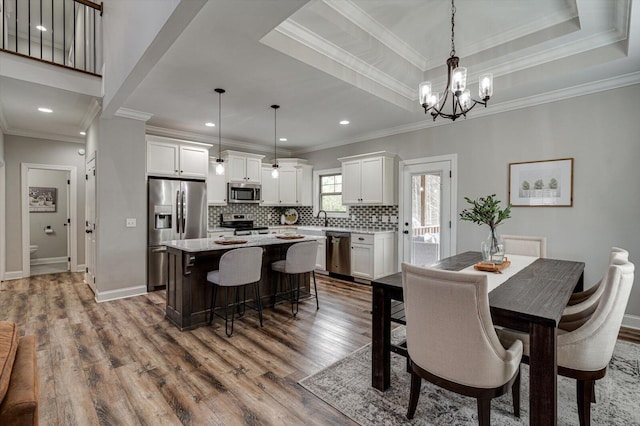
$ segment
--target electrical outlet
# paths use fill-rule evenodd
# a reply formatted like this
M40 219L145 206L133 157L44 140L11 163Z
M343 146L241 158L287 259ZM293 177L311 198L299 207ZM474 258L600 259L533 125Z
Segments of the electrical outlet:
M267 219L270 220L272 219L272 217L271 213L268 213L267 215Z
M388 223L389 221L389 216L387 215L382 215L381 218L382 223Z
M356 216L355 214L351 214L351 220L355 221L356 220Z
M135 218L127 218L126 221L126 227L135 227L137 226Z
M392 216L390 217L391 223L398 223L398 217L396 216Z
M377 218L374 214L372 217L371 215L371 222L373 223L377 222Z

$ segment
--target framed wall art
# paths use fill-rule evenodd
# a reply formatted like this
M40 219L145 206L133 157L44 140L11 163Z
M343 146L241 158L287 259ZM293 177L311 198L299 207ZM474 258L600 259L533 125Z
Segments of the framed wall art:
M514 206L553 207L571 207L573 203L573 157L553 160L509 163L509 203Z
M29 187L29 212L56 212L57 194L57 189L50 187Z

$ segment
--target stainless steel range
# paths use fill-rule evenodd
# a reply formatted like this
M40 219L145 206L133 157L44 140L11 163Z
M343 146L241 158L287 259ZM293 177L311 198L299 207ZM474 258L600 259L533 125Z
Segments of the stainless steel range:
M221 215L220 226L226 228L233 228L235 231L235 235L249 235L268 234L268 227L258 227L254 226L255 216L254 214L245 214L225 213Z

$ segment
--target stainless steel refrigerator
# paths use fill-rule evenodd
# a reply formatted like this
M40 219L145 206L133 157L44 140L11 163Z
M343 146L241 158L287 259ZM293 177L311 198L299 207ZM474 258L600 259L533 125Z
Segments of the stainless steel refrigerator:
M148 183L148 242L147 265L147 285L148 291L157 290L167 285L168 273L166 247L160 244L164 241L182 239L206 238L207 232L207 212L206 183L202 181L192 181L149 178Z

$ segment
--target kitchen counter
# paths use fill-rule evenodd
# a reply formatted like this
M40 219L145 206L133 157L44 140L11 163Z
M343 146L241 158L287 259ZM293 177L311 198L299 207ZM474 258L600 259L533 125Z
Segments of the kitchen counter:
M260 246L277 245L288 244L307 241L314 241L326 238L322 236L310 236L306 235L302 238L294 239L282 239L273 234L258 235L236 236L228 240L237 240L248 241L243 244L218 244L215 242L220 240L204 238L198 239L176 240L166 241L161 244L166 246L189 253L194 253L208 251L215 251L228 250L236 248Z
M259 283L262 304L266 307L274 305L277 285L276 273L271 270L271 263L285 258L288 247L299 242L324 240L325 236L307 236L297 239L279 239L273 233L263 235L237 236L231 238L248 241L246 243L229 245L216 244L214 239L195 239L166 241L162 243L167 249L168 280L166 294L166 316L169 321L181 330L193 329L207 324L212 287L207 282L207 272L218 269L220 259L224 253L237 248L259 246L264 248L261 275ZM309 291L310 274L304 274L300 287L305 293ZM246 295L249 302L254 298L253 289L247 288ZM222 299L216 305L222 306Z

